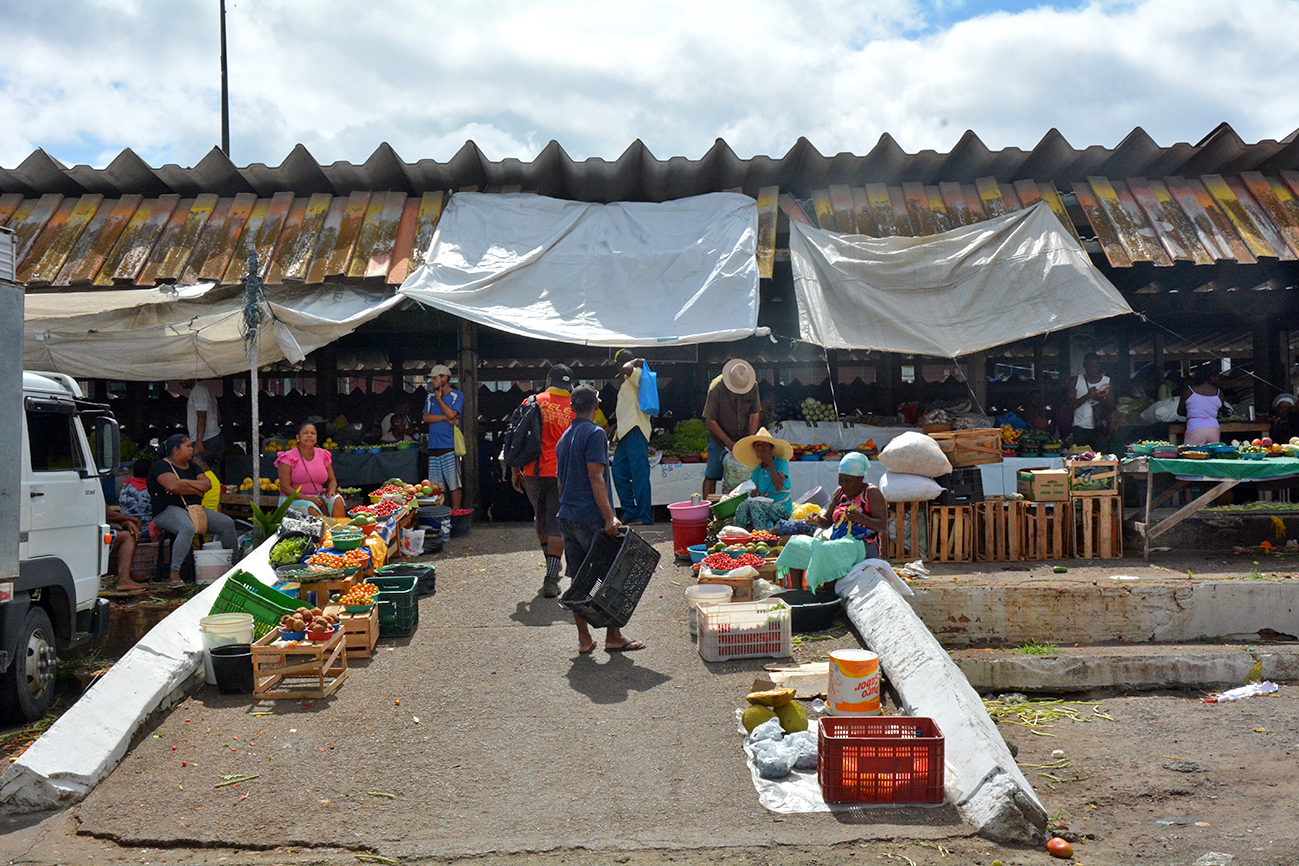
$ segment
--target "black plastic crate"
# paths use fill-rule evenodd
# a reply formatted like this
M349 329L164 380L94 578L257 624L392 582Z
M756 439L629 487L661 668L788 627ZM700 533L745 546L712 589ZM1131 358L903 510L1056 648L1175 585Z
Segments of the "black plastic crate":
M627 624L660 559L660 553L633 531L627 529L616 539L603 532L598 532L587 556L560 602L595 628L621 627Z
M379 588L376 599L379 615L379 637L402 637L412 635L418 622L417 576L387 576L376 574L368 580Z
M417 578L417 594L420 598L436 594L436 574L434 565L422 563L405 563L385 566L375 571L374 577L394 577L401 576Z
M933 504L947 506L970 505L984 501L981 465L953 469L951 473L935 478L936 482L945 488Z

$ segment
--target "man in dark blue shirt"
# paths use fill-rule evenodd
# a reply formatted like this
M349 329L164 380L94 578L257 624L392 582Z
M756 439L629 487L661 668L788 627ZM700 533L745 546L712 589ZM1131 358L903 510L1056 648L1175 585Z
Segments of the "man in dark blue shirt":
M608 463L608 443L605 431L593 422L599 403L598 392L583 384L572 391L571 405L575 418L556 446L557 480L559 487L559 523L564 542L566 572L570 579L576 576L597 534L601 531L615 538L621 526L612 507L612 487ZM607 652L625 652L644 648L644 642L624 637L619 628L610 626L606 631L605 648ZM585 620L575 613L574 617L579 636L579 653L588 655L595 649L596 643Z

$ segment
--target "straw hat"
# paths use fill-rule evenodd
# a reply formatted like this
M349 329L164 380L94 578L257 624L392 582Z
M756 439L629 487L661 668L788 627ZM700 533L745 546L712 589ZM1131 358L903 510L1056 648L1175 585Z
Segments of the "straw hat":
M746 361L742 359L733 359L725 364L722 373L722 381L728 390L736 394L745 394L752 390L756 383L756 374L753 367Z
M756 434L743 438L736 443L732 452L735 459L750 469L758 467L761 462L754 450L754 444L758 442L770 443L774 449L774 456L788 460L792 459L793 451L791 444L784 440L773 437L766 428L760 428Z

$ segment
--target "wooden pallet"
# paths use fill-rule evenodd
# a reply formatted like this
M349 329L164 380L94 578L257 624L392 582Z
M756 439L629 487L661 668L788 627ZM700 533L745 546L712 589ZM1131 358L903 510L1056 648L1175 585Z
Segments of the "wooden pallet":
M895 502L888 505L891 520L894 526L894 537L888 541L884 556L893 561L912 561L926 558L926 537L923 531L927 529L927 502Z
M1007 500L1000 496L992 496L974 506L975 536L975 556L978 561L985 562L1019 561L1024 558L1025 503L1021 501Z
M1073 539L1072 504L1068 501L1058 502L1025 502L1024 527L1024 560L1054 560L1072 558Z
M326 612L337 616L342 624L347 658L367 658L371 656L379 635L378 612L377 603L366 613L356 614L348 613L339 605L331 605Z
M929 559L938 562L968 562L973 560L974 550L974 523L972 506L931 506L929 510Z
M1075 556L1084 559L1105 559L1122 558L1123 552L1122 502L1118 496L1090 496L1074 500L1072 506L1076 516Z
M276 646L275 642L279 637L279 630L273 630L251 646L254 671L254 696L268 699L315 699L327 697L335 691L348 676L345 635L341 628L330 640L320 643L301 641L285 646Z

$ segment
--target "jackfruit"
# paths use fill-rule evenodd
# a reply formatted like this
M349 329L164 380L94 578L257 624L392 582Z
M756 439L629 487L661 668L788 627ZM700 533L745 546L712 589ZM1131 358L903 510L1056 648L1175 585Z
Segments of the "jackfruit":
M746 700L751 704L778 707L789 703L797 692L791 688L777 688L765 691L754 692L747 695Z
M776 717L776 713L766 706L758 705L751 705L744 712L741 719L746 731L750 733L759 725Z
M801 704L795 701L791 701L775 708L775 713L779 720L786 734L808 730L808 717L806 711Z

